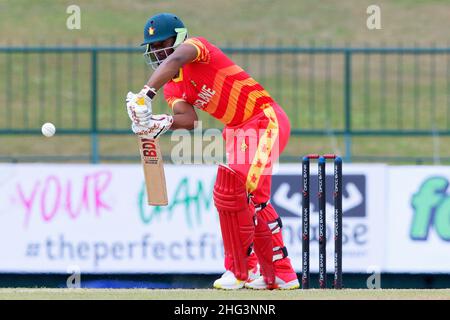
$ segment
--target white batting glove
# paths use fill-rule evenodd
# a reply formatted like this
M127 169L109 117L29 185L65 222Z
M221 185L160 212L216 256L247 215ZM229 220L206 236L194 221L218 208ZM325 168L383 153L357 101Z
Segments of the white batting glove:
M149 121L149 125L145 125L145 126L133 123L132 124L132 130L134 133L142 138L155 139L167 131L172 125L173 121L173 117L169 115L165 114L159 115L152 115Z
M126 102L127 112L129 117L134 124L141 125L145 126L149 124L150 118L152 114L151 101L148 107L145 102L145 98L140 98L139 94L135 94L129 91L126 98Z
M144 98L144 102L147 107L151 110L152 110L152 101L156 95L156 90L153 88L148 87L150 86L145 85L137 95L138 95L138 98ZM150 92L150 97L149 95Z

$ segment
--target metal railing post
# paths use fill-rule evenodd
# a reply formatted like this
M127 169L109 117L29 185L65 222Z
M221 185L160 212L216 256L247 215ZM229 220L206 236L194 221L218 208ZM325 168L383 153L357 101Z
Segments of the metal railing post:
M93 49L91 54L91 163L99 163L98 140L97 116L98 93L98 74L97 55L98 53L96 49Z
M344 115L344 120L345 126L344 130L345 150L345 158L347 162L351 162L351 154L352 140L351 133L352 135L351 128L351 87L352 83L351 74L352 70L351 65L351 51L347 49L344 54Z

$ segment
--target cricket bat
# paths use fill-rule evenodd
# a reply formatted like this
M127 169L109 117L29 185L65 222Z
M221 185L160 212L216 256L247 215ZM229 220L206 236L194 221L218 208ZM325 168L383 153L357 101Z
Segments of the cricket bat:
M154 206L164 206L168 204L168 201L164 168L160 147L158 139L153 139L139 138L140 153L144 172L148 203L148 204Z

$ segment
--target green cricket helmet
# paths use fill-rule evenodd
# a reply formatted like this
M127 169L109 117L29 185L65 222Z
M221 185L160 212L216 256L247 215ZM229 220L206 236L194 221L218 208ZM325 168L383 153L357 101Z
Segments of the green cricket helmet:
M169 54L167 50L170 49L176 49L187 37L187 30L181 20L175 15L168 13L160 13L149 18L144 27L144 42L140 45L146 46L146 50L144 54L144 57L148 65L155 69L167 58ZM152 49L152 44L166 40L172 37L176 37L173 46L161 49Z

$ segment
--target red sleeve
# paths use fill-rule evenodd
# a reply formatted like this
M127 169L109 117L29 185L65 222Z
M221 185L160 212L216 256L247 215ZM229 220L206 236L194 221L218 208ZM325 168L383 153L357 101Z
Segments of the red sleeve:
M197 57L191 62L197 62L208 63L210 60L210 52L204 42L207 42L203 39L197 38L190 38L183 42L194 46L196 48L197 52Z
M164 96L170 108L173 109L174 104L179 101L185 101L185 99L183 99L183 96L177 85L173 82L168 82L164 87Z

